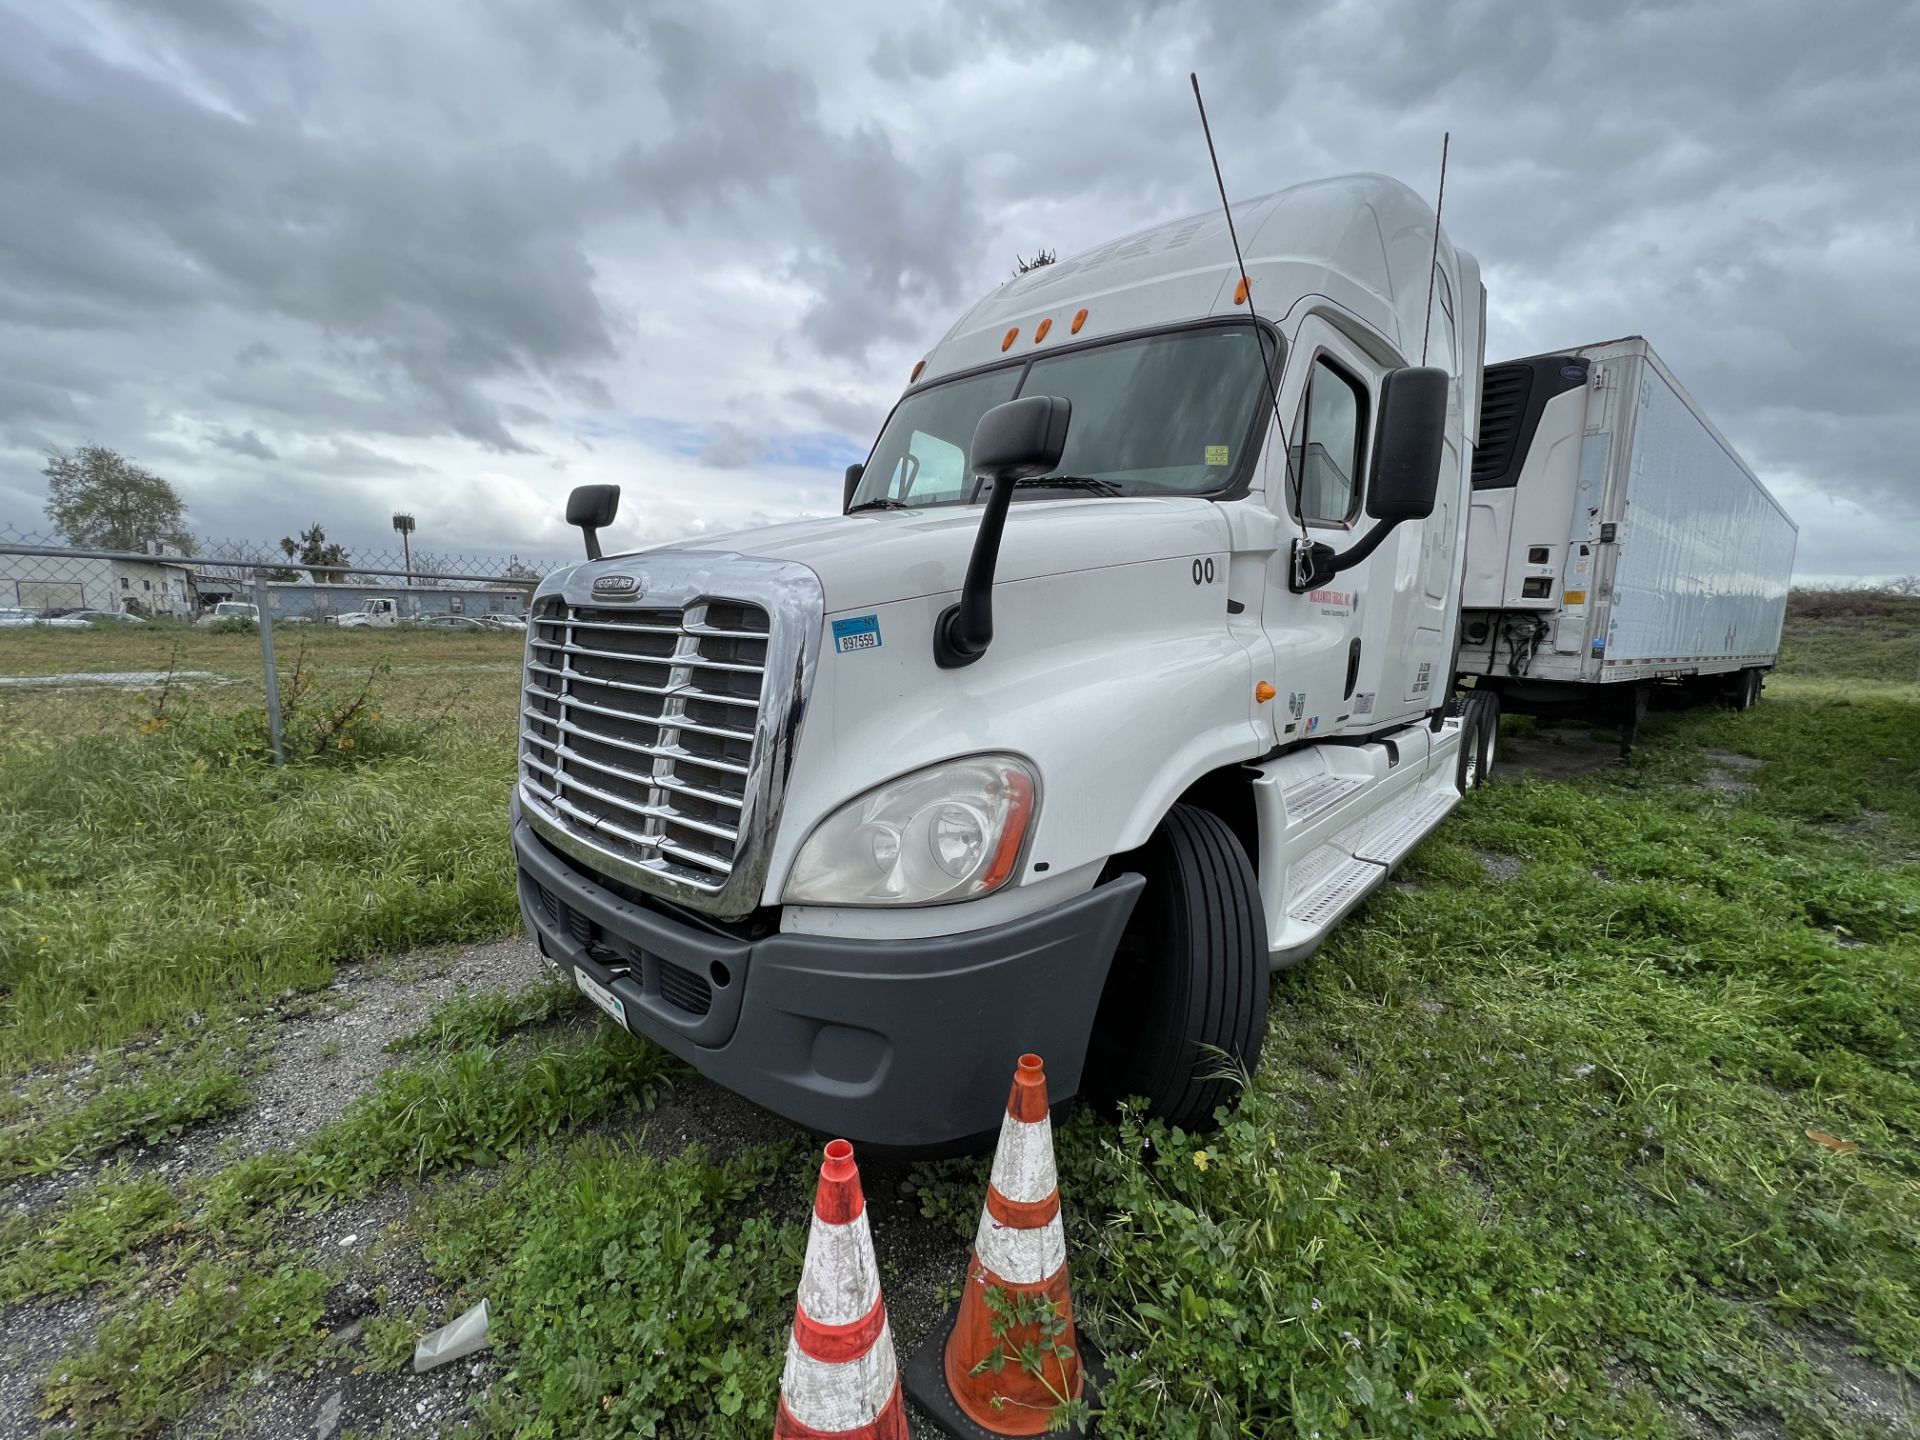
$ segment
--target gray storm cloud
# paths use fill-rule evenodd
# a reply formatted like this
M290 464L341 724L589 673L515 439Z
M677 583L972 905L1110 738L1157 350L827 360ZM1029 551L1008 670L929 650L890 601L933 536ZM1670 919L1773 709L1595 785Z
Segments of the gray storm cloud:
M1802 572L1828 576L1920 570L1919 424L1910 398L1920 383L1920 159L1910 97L1920 89L1920 23L1913 6L1876 0L1815 12L1797 4L1136 4L666 5L607 0L299 6L288 0L97 0L64 7L0 3L0 525L38 525L44 450L98 440L179 481L201 532L275 535L318 514L345 534L382 528L387 505L417 508L441 542L505 549L562 541L555 498L577 478L619 479L636 495L631 535L654 537L831 507L838 491L836 444L857 459L911 364L960 308L1041 245L1065 254L1211 201L1185 73L1199 68L1236 196L1352 169L1386 170L1430 192L1442 129L1453 133L1447 228L1487 265L1491 354L1522 353L1634 331L1648 333L1719 424L1803 520Z

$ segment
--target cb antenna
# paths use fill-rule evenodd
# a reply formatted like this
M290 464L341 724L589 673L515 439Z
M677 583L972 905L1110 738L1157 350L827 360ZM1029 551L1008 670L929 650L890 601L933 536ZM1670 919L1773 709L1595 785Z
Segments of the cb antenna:
M1251 280L1246 271L1196 72L1190 72L1190 78L1236 262L1240 289L1244 295L1250 318L1256 326L1256 339L1261 342L1261 367L1284 457L1286 484L1297 512L1301 507L1300 493L1294 470L1293 453L1287 436L1271 365L1267 363L1253 298ZM1295 552L1295 569L1299 570L1310 538L1303 515L1296 515L1301 531L1301 549Z
M1425 366L1427 360L1428 344L1431 334L1431 317L1437 273L1437 258L1450 140L1450 132L1443 132L1443 148L1435 216L1434 236L1429 278L1429 288L1426 310L1426 323L1421 356L1421 365Z

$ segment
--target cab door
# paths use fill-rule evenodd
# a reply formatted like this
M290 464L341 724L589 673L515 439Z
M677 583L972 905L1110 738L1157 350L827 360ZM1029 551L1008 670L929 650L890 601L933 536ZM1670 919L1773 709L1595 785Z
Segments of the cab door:
M1363 485L1371 444L1378 366L1324 319L1310 315L1296 332L1283 379L1280 411L1289 418L1289 463L1282 474L1270 472L1268 492L1291 538L1306 535L1339 551L1347 549L1367 523L1362 513ZM1302 595L1291 590L1292 543L1276 548L1269 565L1265 610L1267 630L1274 646L1277 696L1270 706L1276 743L1285 744L1357 725L1366 729L1375 696L1362 685L1368 660L1363 633L1369 609L1364 565Z

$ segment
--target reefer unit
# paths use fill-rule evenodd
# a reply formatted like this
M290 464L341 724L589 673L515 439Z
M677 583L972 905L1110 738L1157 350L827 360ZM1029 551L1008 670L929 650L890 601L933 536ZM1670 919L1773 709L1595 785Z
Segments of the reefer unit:
M1636 336L1489 366L1485 372L1480 448L1474 455L1459 670L1521 710L1577 709L1601 696L1594 687L1679 681L1747 705L1758 693L1760 675L1776 663L1797 536L1794 522L1692 400L1643 337Z

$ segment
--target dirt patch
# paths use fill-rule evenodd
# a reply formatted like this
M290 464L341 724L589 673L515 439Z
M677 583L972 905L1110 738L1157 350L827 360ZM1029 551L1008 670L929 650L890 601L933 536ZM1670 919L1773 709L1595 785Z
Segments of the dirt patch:
M1618 731L1578 723L1542 720L1532 734L1521 736L1502 735L1499 741L1497 779L1565 780L1603 771L1619 764Z
M1477 849L1473 853L1491 878L1501 882L1507 882L1517 877L1524 867L1523 862L1514 857Z
M1708 748L1704 752L1706 758L1716 766L1727 771L1743 773L1752 773L1762 768L1766 762L1756 757L1715 748Z
M0 1309L0 1440L26 1440L44 1433L36 1415L40 1402L40 1380L64 1353L94 1329L103 1315L97 1302L84 1295L43 1307L29 1303Z
M1903 1377L1852 1354L1845 1335L1819 1325L1805 1325L1788 1332L1809 1361L1827 1373L1835 1391L1852 1412L1898 1436L1920 1435L1920 1394L1916 1394L1914 1384Z

